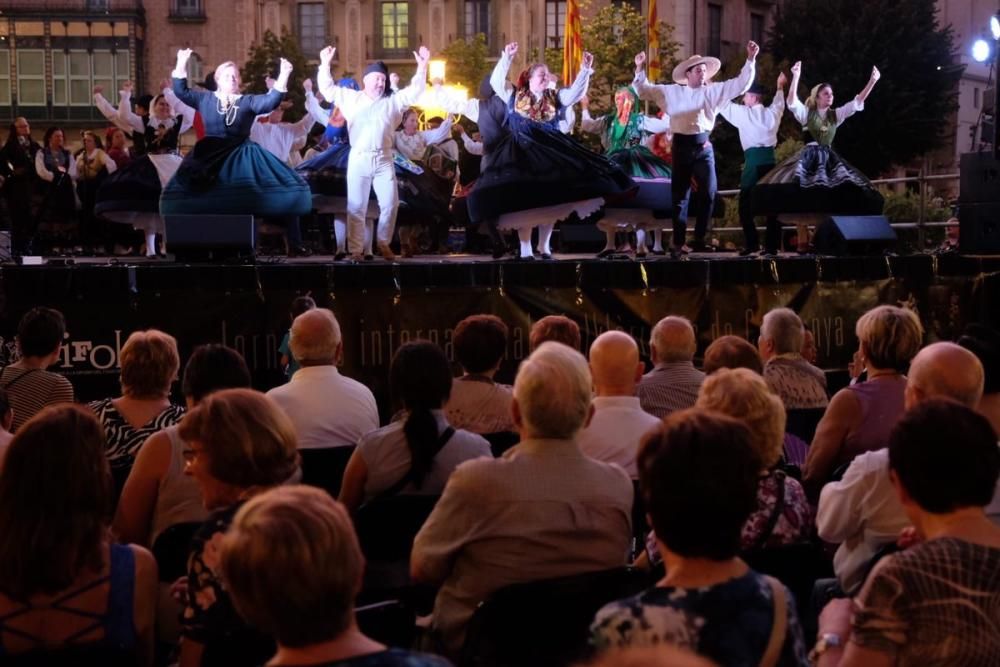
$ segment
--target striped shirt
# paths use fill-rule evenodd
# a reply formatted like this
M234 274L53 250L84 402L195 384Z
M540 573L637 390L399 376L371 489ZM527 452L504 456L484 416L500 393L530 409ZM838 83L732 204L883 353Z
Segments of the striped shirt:
M16 431L19 427L47 406L74 401L74 393L72 385L64 376L41 369L33 369L11 365L4 368L0 377L0 387L6 388L13 413L12 433Z
M705 374L695 368L692 362L688 361L661 363L642 377L637 389L637 393L642 409L657 417L662 418L675 411L693 407L696 401L701 386L705 378Z

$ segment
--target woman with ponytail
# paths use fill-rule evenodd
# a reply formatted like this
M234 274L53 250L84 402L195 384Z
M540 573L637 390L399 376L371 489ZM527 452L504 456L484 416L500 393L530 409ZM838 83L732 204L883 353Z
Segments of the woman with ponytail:
M451 394L452 375L447 358L438 346L428 341L414 341L400 346L393 358L390 369L390 391L394 400L402 409L400 417L388 425L362 437L345 470L339 500L353 512L364 502L401 494L422 495L440 495L452 471L465 460L491 456L489 443L478 435L451 427L442 409Z
M857 96L839 108L833 108L834 96L830 83L821 83L813 87L804 105L798 98L797 91L802 62L796 62L791 69L793 76L789 94L788 109L803 128L806 145L798 153L782 162L757 182L753 195L754 215L777 215L800 226L798 244L800 253L807 250L805 225L818 223L830 215L881 215L884 199L864 175L835 152L832 145L838 127L853 114L864 109L864 102L881 76L879 70L873 66L869 81Z

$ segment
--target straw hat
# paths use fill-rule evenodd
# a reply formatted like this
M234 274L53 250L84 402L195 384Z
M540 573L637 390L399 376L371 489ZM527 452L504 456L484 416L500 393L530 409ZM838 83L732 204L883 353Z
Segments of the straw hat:
M687 85L686 73L688 70L700 64L705 64L707 67L707 77L711 78L721 70L721 61L717 58L708 56L694 55L679 63L673 70L672 75L673 82L683 85Z

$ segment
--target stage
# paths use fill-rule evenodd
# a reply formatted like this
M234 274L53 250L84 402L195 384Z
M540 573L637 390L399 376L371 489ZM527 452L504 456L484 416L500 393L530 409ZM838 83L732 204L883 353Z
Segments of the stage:
M783 255L775 259L741 258L734 253L710 253L677 260L662 257L598 260L592 255L556 255L552 261L494 261L485 256L429 255L394 261L336 262L329 256L290 259L262 257L252 264L188 264L145 258L74 258L71 265L0 266L0 364L10 361L18 318L30 307L44 304L64 311L69 331L60 366L73 382L81 401L118 393L116 366L120 347L132 330L156 326L176 336L184 358L197 344L222 341L245 354L257 387L266 389L282 381L277 348L289 324L287 310L293 297L307 293L337 314L344 334L343 372L370 385L387 410L386 377L392 352L405 341L423 337L440 343L451 358L452 328L466 315L483 312L496 313L510 325L510 345L499 378L510 380L527 351L530 323L547 314L565 314L579 323L585 349L601 331L618 328L635 335L645 353L651 325L667 314L683 314L697 325L700 352L716 337L732 332L755 341L762 314L776 306L792 306L814 332L820 352L819 365L830 370L843 369L856 348L854 324L859 314L880 303L906 304L918 311L930 341L956 338L969 321L1000 325L1000 256L927 255L843 257Z

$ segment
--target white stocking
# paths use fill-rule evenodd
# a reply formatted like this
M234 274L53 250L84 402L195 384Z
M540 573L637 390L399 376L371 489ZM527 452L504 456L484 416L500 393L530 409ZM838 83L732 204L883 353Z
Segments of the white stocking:
M554 229L554 224L544 224L539 226L539 236L538 249L541 254L551 254L550 240Z
M524 258L533 256L531 245L531 238L533 227L523 227L518 229L518 235L520 242L520 256Z
M339 217L335 217L333 222L336 241L336 252L341 253L346 252L347 230L347 224L345 220Z
M146 240L146 257L152 257L156 255L156 232L147 232L145 236Z

